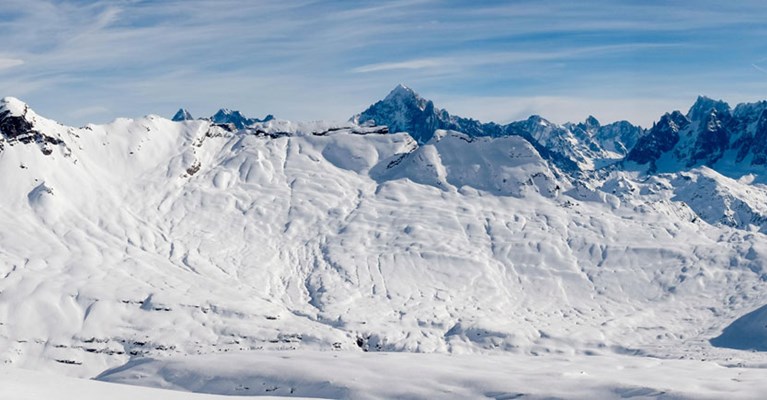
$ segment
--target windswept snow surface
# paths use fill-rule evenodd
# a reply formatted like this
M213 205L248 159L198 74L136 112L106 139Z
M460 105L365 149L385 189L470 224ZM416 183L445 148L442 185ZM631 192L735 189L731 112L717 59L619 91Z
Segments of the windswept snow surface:
M102 400L106 399L113 400L235 400L253 399L253 396L246 396L200 394L127 385L108 383L91 380L73 378L54 374L21 369L0 367L0 399L19 400ZM261 396L258 400L272 400L285 398L274 396Z
M0 361L7 365L89 378L138 358L245 352L257 358L259 351L286 350L352 352L372 351L471 354L557 355L563 357L614 353L714 361L724 365L763 365L763 355L713 347L709 341L736 319L767 304L764 188L759 179L735 180L706 168L649 176L617 170L603 176L572 178L548 162L523 137L477 138L442 130L420 147L407 133L377 134L376 128L315 123L296 124L274 120L235 132L206 120L172 121L155 116L72 129L41 117L12 100L4 101L13 118L0 141Z
M691 399L756 399L767 390L763 369L725 368L715 363L687 360L666 360L644 357L618 356L549 356L534 357L506 354L466 355L391 353L313 352L299 351L293 352L269 352L177 357L161 360L140 359L114 371L108 371L96 379L112 382L144 385L188 391L237 395L317 396L338 399L389 399L402 398L435 399L592 399L632 398Z

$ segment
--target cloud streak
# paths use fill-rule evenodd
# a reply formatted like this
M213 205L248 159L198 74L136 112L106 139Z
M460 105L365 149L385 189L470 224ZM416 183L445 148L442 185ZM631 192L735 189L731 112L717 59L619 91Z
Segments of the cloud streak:
M760 72L765 73L767 74L767 69L764 68L756 64L751 64L753 68Z
M444 59L434 58L432 59L417 59L398 62L371 64L365 65L352 69L352 72L358 73L362 73L386 71L406 69L424 69L438 67L442 66L449 62L449 59Z
M24 61L19 59L11 58L6 58L0 57L0 69L6 69L15 67L24 64Z
M357 67L350 71L357 73L365 73L398 70L414 70L448 68L454 69L457 67L466 68L498 64L509 64L526 63L540 61L567 60L609 53L629 52L644 49L682 47L682 45L670 43L659 44L647 43L632 43L630 44L586 47L556 51L542 52L514 52L492 53L466 53L451 57L425 58L365 65Z

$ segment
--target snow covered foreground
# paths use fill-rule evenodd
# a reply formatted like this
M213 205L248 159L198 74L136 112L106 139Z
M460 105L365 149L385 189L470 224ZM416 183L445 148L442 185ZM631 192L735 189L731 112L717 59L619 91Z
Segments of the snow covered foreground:
M251 399L253 397L202 394L149 388L132 385L122 385L68 377L54 374L15 368L6 368L0 367L0 399L19 400L102 400L106 399L113 400L223 400ZM264 400L285 398L281 397L264 396L258 398Z
M393 353L313 352L298 350L291 352L259 352L166 358L162 360L138 359L122 367L104 372L96 381L71 378L12 368L0 368L0 398L21 400L64 399L88 400L93 399L176 399L205 400L259 398L282 398L377 399L405 398L432 399L472 398L481 399L554 399L639 398L690 399L757 399L767 390L763 369L745 368L726 368L711 362L660 359L614 355L604 356L548 356L534 357L504 354L484 355L461 355Z
M706 167L649 176L627 170L573 177L552 166L523 137L473 138L456 132L442 131L420 146L407 133L379 134L370 127L291 123L274 119L240 131L201 120L175 122L155 116L79 128L66 127L39 116L17 99L4 99L1 112L7 118L0 149L0 360L4 365L90 378L125 365L123 372L102 375L102 379L205 391L193 384L210 375L209 390L224 393L251 378L279 387L314 388L297 394L307 396L391 396L377 379L391 375L404 384L415 381L405 366L426 365L424 374L470 397L499 392L572 397L582 387L611 398L636 393L655 397L666 390L687 397L710 396L730 390L745 398L760 392L761 384L738 376L764 376L764 353L737 350L762 350L767 336L763 313L751 313L767 304L767 239L767 192L758 171L733 179ZM561 390L547 382L573 372L572 363L594 365L593 385L562 383ZM321 385L343 371L375 371L357 383L351 377L339 385ZM288 380L267 374L269 365ZM371 355L365 352L433 353ZM423 397L439 394L436 384ZM139 365L144 356L156 360ZM732 323L745 315L747 323Z
M680 360L666 360L625 356L548 356L534 357L504 354L482 355L463 355L392 353L308 352L299 350L291 353L272 352L176 357L164 360L138 360L114 371L107 371L97 379L120 383L136 384L197 392L242 395L313 396L338 399L385 399L400 398L423 399L513 399L560 398L565 399L656 398L690 399L757 398L767 391L767 382L763 369L725 368L711 362Z

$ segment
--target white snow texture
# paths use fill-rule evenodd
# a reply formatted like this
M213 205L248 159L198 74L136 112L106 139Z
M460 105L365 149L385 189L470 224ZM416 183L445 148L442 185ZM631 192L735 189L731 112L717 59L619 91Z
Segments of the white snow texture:
M573 178L553 167L522 137L474 138L453 131L441 131L420 147L407 133L375 134L357 126L271 120L251 129L230 131L207 120L172 121L155 115L74 129L40 117L19 100L5 98L0 113L23 118L44 138L26 142L6 134L0 141L0 364L88 379L125 364L101 377L105 380L219 394L255 395L254 382L283 396L375 398L411 395L418 398L548 396L584 398L677 395L684 397L752 396L767 389L754 376L765 363L762 353L729 349L764 350L767 342L766 324L764 311L720 334L736 319L766 305L767 191L758 174L733 179L706 167L653 175L617 170L598 176ZM416 390L415 379L396 369L420 361L432 386ZM612 363L644 371L645 383L607 366ZM0 381L34 382L37 378L3 369ZM381 369L403 382L402 391L380 384ZM589 384L568 378L547 388L550 382L592 368ZM337 376L360 367L362 383ZM403 352L388 358L363 352ZM278 377L258 365L260 361L282 375ZM7 385L0 395L20 394ZM669 379L675 371L690 378Z

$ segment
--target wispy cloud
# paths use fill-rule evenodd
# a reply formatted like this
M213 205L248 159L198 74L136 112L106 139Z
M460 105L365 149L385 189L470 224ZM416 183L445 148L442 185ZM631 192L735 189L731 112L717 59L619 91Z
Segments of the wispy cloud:
M79 119L82 118L86 118L95 117L111 113L111 111L107 107L101 106L91 106L87 107L75 109L69 113L71 117Z
M689 46L671 43L631 43L627 44L600 46L592 46L561 50L532 52L468 52L449 57L425 58L363 65L350 70L356 73L363 73L399 70L415 70L447 68L451 69L476 67L497 64L505 64L526 63L540 61L565 60L593 56L608 53L613 54L648 49L667 48Z
M756 64L751 64L753 68L760 72L767 73L767 69Z
M0 69L5 69L15 67L24 64L24 61L19 59L11 58L6 58L0 57Z
M450 59L441 58L433 58L431 59L416 59L398 62L381 63L365 65L352 69L352 72L361 73L385 71L405 69L421 69L437 67L445 65Z

